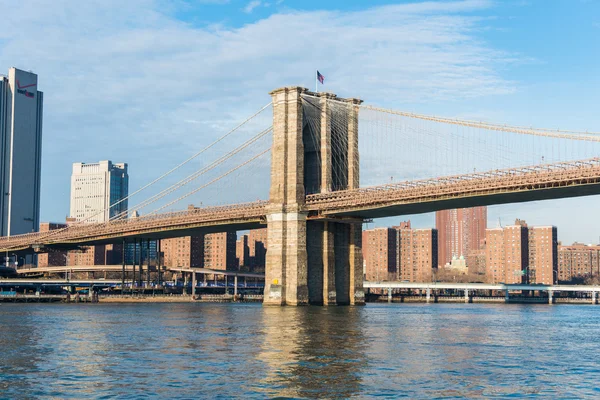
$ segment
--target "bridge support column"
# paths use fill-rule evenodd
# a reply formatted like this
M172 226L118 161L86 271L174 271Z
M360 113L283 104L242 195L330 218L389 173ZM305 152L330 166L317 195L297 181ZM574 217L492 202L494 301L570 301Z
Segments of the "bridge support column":
M508 289L505 289L505 303L509 303L509 293Z
M388 299L388 303L392 303L392 289L391 287L387 289Z
M236 275L234 275L234 299L237 299L238 291L238 276Z
M553 304L553 292L552 290L548 290L548 304Z
M592 304L594 304L595 305L597 301L596 302L597 292L593 291L592 292Z
M464 297L465 303L469 303L470 302L469 299L469 291L470 290L466 289L464 291Z
M426 303L430 303L431 295L431 290L432 289L428 288L426 290Z
M336 289L335 282L336 278L335 273L334 235L333 229L330 223L324 222L322 237L323 243L322 247L323 249L322 253L323 261L323 305L336 305ZM311 269L315 266L311 265Z
M269 248L267 255L265 278L264 304L271 305L299 305L308 304L307 270L306 233L306 213L296 212L283 212L279 213L273 213L267 216L268 226L268 238Z
M191 274L192 280L191 278L192 284L191 294L192 298L194 298L196 294L196 274L193 270Z

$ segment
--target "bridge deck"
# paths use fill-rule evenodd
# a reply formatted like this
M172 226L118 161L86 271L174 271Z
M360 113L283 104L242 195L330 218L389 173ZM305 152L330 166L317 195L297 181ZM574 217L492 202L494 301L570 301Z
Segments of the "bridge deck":
M371 218L436 211L442 209L552 199L600 194L600 157L573 162L552 164L445 177L312 195L306 196L306 206L310 218L342 217ZM140 238L151 239L186 236L199 232L206 233L230 230L240 230L265 227L268 201L258 202L196 209L97 224L81 224L61 230L0 238L0 252L26 250L38 246L56 247L102 243L117 243L123 239Z

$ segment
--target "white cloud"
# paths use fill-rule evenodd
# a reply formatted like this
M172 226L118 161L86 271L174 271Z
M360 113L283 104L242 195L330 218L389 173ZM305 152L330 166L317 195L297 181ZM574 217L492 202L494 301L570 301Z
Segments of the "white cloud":
M5 6L0 0L4 24L0 32L0 73L12 65L39 73L40 89L45 91L45 107L42 194L42 219L60 220L68 210L69 175L71 162L109 159L130 163L132 191L202 147L270 100L268 92L276 87L291 85L313 86L316 67L327 75L326 90L345 96L361 97L380 105L441 100L453 100L510 93L515 90L514 84L505 80L498 72L512 62L511 56L488 46L477 38L477 32L483 22L476 14L492 4L484 0L418 3L371 8L360 12L324 11L304 12L286 11L238 28L220 26L199 28L175 19L172 7L165 13L165 3L151 0L107 0L86 2L85 8L69 0L39 0L34 8L26 1Z
M261 1L257 0L252 0L254 1L250 1L244 8L244 12L247 13L252 13L254 9L260 6L261 6Z

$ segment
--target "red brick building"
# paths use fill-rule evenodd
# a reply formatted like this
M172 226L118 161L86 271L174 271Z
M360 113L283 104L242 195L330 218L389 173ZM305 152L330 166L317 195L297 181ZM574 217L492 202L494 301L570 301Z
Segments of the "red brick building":
M62 251L56 250L48 253L42 253L38 255L37 259L37 263L38 267L59 266L65 266L67 262L67 251ZM68 225L59 223L44 222L40 224L39 232L48 232L53 230L65 228Z
M363 256L365 264L365 279L369 281L388 281L397 279L396 257L397 241L397 230L390 228L375 228L375 229L363 231Z
M438 255L437 230L433 229L412 229L409 220L394 228L397 232L396 236L397 240L397 259L396 263L397 271L397 279L402 281L417 282L431 282L432 276L433 268L437 268L438 264L437 255Z
M558 275L558 251L557 228L553 226L539 226L537 227L530 227L528 232L529 240L529 250L528 281L532 284L553 284L557 283Z
M487 206L479 207L458 209L444 210L436 212L436 228L438 232L438 265L443 266L452 261L453 257L459 258L462 256L467 259L472 252L481 249L485 239L487 224Z
M558 246L558 276L557 278L559 282L568 282L574 279L584 279L588 277L596 276L600 276L600 245L587 245L579 243L575 243L567 246Z

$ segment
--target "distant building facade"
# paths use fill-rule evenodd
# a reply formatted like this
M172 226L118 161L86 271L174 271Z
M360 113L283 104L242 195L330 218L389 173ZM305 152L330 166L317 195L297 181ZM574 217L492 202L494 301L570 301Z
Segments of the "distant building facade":
M513 284L517 283L546 284L556 283L558 266L557 228L553 226L528 227L525 221L517 219L514 225L486 230L485 259L486 263L487 279L488 283L504 283Z
M105 222L118 215L127 211L127 200L117 203L128 196L128 185L129 181L126 163L113 163L109 161L101 161L97 163L74 163L72 167L70 202L70 216L67 220L67 224L75 224L79 222L90 223ZM140 250L139 244L127 243L124 249L123 244L117 244L86 246L80 251L68 251L68 265L109 265L120 264L124 261L129 264L133 263L133 255L134 249Z
M258 273L265 273L266 255L268 245L267 240L267 228L263 228L261 229L249 230L248 241L249 252L248 253L250 271Z
M222 232L209 234L167 239L161 240L161 252L163 256L164 265L168 267L189 267L214 269L234 271L238 269L238 262L236 256L236 240L237 236L235 232Z
M266 262L267 240L267 228L258 229L250 230L248 234L240 236L236 243L236 263L239 269L260 273L264 273Z
M38 90L38 79L36 74L10 67L8 77L0 76L0 139L2 143L2 152L0 166L0 236L6 236L29 233L39 229L42 136L43 102L43 93Z
M436 229L412 229L410 221L407 221L394 228L396 231L396 257L397 255L396 267L398 279L402 281L417 282L432 282L433 269L438 267L438 233Z
M161 251L164 255L163 264L170 267L202 267L204 260L204 235L198 236L190 236L168 239L161 240Z
M480 250L485 239L487 224L487 207L483 206L479 207L458 209L444 210L436 212L436 228L438 232L438 257L439 265L442 266L452 261L454 256L458 260L461 256L466 259L473 251Z
M388 281L397 279L397 269L396 265L397 261L397 230L390 228L377 228L363 231L363 256L365 264L365 279L369 281Z
M97 163L73 163L71 182L70 216L77 221L96 222L105 222L116 216L126 213L128 208L127 200L117 203L128 196L128 189L129 177L126 163L113 163L109 161L101 161Z
M236 259L236 244L237 236L236 232L222 232L209 234L204 236L204 268L233 271L233 270L237 270Z
M530 227L528 232L529 248L528 282L532 284L553 284L557 283L558 275L558 249L557 228L553 226L538 226L534 227Z
M529 260L528 242L528 230L526 224L517 221L514 225L486 230L486 257L487 279L489 283L505 283L510 284L521 283L525 283L527 279L527 272Z
M68 260L67 251L55 250L46 253L42 253L38 254L37 259L37 263L38 267L61 266L67 265ZM62 229L67 227L67 223L58 223L44 222L40 224L39 232L49 232L53 230Z
M244 233L236 242L236 262L239 269L245 270L249 270L249 251L248 240L249 236Z
M571 245L558 246L558 282L569 282L575 279L583 279L589 277L600 275L600 245L587 245L579 243L575 243Z
M156 240L139 240L134 243L129 241L125 245L125 264L139 264L141 259L143 265L156 265L158 262L158 254L157 247L158 245ZM114 264L121 263L122 259L119 258Z

